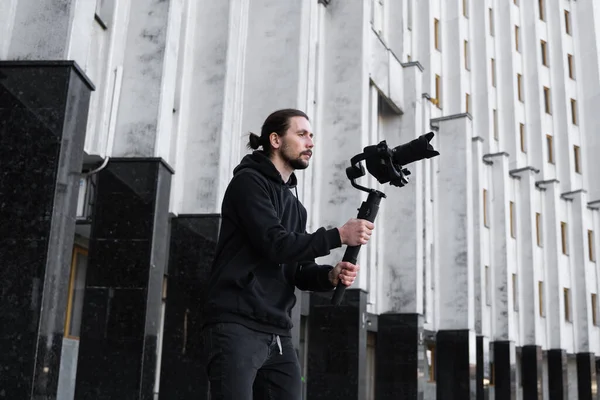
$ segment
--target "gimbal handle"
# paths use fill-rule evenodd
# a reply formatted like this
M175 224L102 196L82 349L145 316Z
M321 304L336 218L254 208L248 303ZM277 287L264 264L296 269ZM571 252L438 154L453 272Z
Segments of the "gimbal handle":
M370 190L367 200L363 202L358 212L357 218L367 220L374 223L376 217L378 212L381 199L385 197L385 194L376 190ZM348 246L342 260L353 264L357 263L358 256L361 246ZM341 303L346 287L345 285L339 282L332 297L331 304L338 305Z

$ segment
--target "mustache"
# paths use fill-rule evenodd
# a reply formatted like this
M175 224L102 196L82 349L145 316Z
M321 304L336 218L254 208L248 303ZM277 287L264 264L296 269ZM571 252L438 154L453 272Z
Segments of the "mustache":
M308 155L312 156L313 152L310 150L307 151L303 152L302 151L301 155Z

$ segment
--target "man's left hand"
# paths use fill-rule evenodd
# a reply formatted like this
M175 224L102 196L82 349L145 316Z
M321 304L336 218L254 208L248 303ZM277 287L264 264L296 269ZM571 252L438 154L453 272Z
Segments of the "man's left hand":
M345 286L351 286L356 278L358 272L360 268L359 265L355 265L348 262L342 261L335 266L329 273L329 279L333 286L337 286L340 282Z

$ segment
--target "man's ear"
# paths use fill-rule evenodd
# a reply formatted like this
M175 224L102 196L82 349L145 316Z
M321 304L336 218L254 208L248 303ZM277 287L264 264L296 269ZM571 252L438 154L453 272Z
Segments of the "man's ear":
M281 146L281 142L280 137L277 133L273 132L272 132L269 137L271 146L272 148L277 149Z

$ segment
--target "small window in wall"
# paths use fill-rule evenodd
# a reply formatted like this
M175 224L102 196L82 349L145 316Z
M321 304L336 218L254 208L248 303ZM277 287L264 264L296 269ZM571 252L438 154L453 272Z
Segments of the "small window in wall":
M468 6L468 0L463 0L462 2L463 12L463 16L467 17L467 18L469 17Z
M81 328L82 313L87 269L88 259L88 251L80 246L75 246L73 250L72 256L69 285L68 290L67 307L65 320L64 333L65 337L75 339L79 339Z
M544 87L544 97L545 111L547 114L551 114L551 97L550 88L546 87Z
M541 280L538 283L538 291L539 309L539 313L540 317L545 317L544 293L544 284Z
M438 19L434 19L434 45L436 50L441 50L440 47L440 26L439 21Z
M519 38L520 34L520 30L519 26L515 26L515 48L517 52L520 52L520 43Z
M540 213L536 213L535 222L536 220L536 236L537 246L542 247L542 232L541 219L541 215Z
M581 173L580 152L580 147L576 145L574 147L574 168L576 173Z
M547 42L543 40L541 40L541 55L542 63L544 66L548 66L547 46Z
M491 78L492 86L495 87L496 87L496 71L495 60L493 57L491 60Z
M565 31L567 35L571 35L571 26L570 15L569 11L565 10L564 12L565 20Z
M499 140L498 121L498 114L496 109L493 109L493 135L495 140L497 141Z
M494 30L495 32L494 25L494 18L493 9L491 8L489 8L489 23L490 35L493 36L494 36Z
M570 79L575 79L574 60L573 55L569 54L567 55L568 67L569 75Z
M469 49L469 45L467 40L465 40L464 43L464 65L466 70L470 70L470 64Z
M566 255L568 255L568 228L567 223L563 222L561 222L561 235L562 253Z
M571 307L571 296L570 289L568 288L563 288L563 295L564 307L565 321L570 322L572 322Z
M426 346L426 359L428 370L428 382L436 382L436 367L435 363L436 355L436 347L435 343L428 342Z
M521 74L517 74L517 84L518 100L521 102L523 102L522 88L522 76Z
M486 265L484 268L485 277L484 275L485 283L485 296L486 304L491 307L490 282L490 277L489 266Z
M570 100L571 106L572 120L572 124L575 125L579 124L578 123L577 106L577 102L574 98Z
M587 234L588 242L588 252L589 260L593 262L595 262L596 261L594 249L594 233L592 230L588 230Z
M596 326L598 325L597 304L597 295L594 293L592 293L591 296L591 305L592 321L594 326Z
M115 6L115 0L96 0L95 19L104 29L108 29L108 27L112 24L112 20Z
M519 310L518 303L518 287L517 274L513 273L512 276L512 287L513 307L514 311L518 311Z
M467 92L465 96L466 108L466 113L470 113L471 112L470 107L470 96Z
M514 202L510 201L509 203L510 223L510 234L512 238L515 238L516 236L515 215L515 211Z
M540 20L544 21L545 20L544 7L544 0L538 0L539 2L539 16Z
M483 217L484 227L489 228L488 208L488 193L487 189L483 189Z
M441 108L441 78L439 75L435 75L435 96L434 103L439 107L437 108Z
M553 145L553 137L550 135L546 135L548 159L548 163L553 164L554 164Z
M519 126L520 140L520 144L521 152L525 153L526 151L526 144L525 125L522 123L520 123Z

